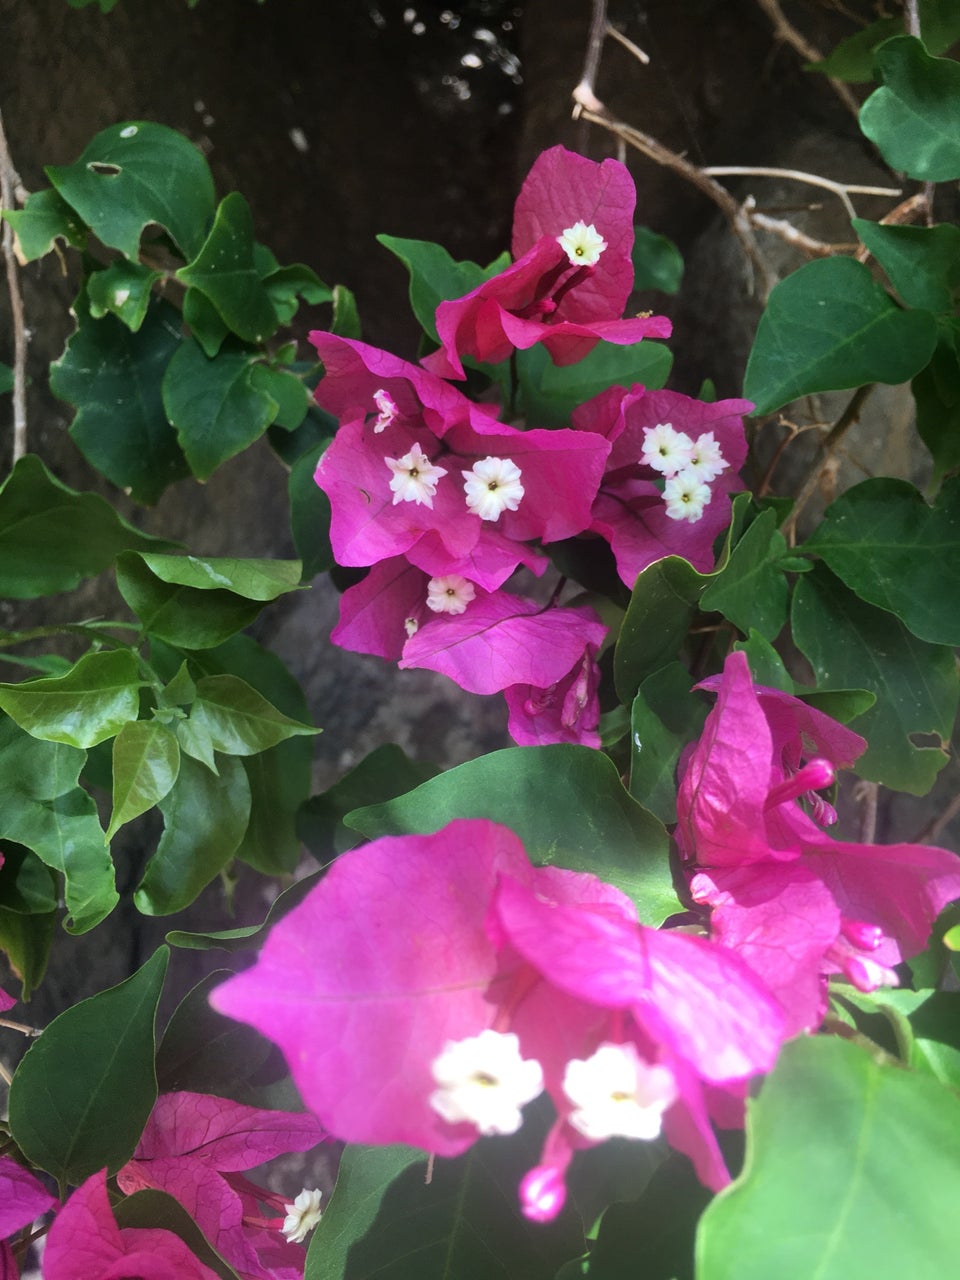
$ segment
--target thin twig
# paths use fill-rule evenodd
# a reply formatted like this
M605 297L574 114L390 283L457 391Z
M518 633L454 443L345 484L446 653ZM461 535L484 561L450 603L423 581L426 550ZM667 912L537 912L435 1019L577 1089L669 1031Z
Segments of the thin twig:
M758 5L766 14L773 25L775 38L789 44L806 62L817 63L823 61L823 56L786 18L777 0L757 0ZM847 85L834 77L827 77L830 86L847 109L858 119L860 105Z
M939 838L940 834L960 811L960 791L941 813L927 824L912 838L911 843L918 843L922 844L935 841Z
M830 463L842 437L858 421L863 405L876 384L870 383L857 389L840 417L821 442L817 457L798 493L791 512L780 531L792 546L798 517L816 489L821 476Z
M4 219L2 237L14 338L13 375L13 430L12 459L13 465L26 453L27 443L26 398L26 370L27 336L14 247L14 233L10 223ZM0 114L0 208L11 211L15 209L15 191L20 181L13 166Z
M860 807L859 830L859 839L861 843L874 844L876 836L878 796L879 787L876 782L862 780L857 783L854 793Z
M753 196L744 201L742 208L752 226L778 236L782 240L812 257L828 257L843 253L852 253L857 247L856 243L831 244L816 239L803 232L786 220L773 218L756 210Z
M0 1077L8 1087L12 1085L12 1081L13 1077L6 1067L4 1063L0 1060Z
M608 22L605 27L605 34L619 43L644 65L649 65L650 61L649 55L615 27Z
M921 32L918 0L904 0L904 22L905 34L920 38Z
M11 1020L0 1018L0 1027L16 1030L29 1037L38 1037L42 1032L42 1028L37 1028Z
M577 102L582 102L593 110L601 112L605 109L596 94L596 83L607 25L606 0L593 0L592 14L581 80L573 93Z
M760 166L709 166L702 171L710 176L744 176L779 177L819 187L830 191L840 198L851 218L857 215L848 193L896 197L902 194L902 189L842 183L822 176L792 169Z

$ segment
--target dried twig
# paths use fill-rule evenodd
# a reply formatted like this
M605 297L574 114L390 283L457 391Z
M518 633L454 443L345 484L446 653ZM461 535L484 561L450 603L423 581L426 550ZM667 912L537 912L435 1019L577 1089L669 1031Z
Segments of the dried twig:
M957 793L942 812L930 821L911 839L911 843L928 843L936 841L942 832L960 811L960 792Z
M821 476L831 463L840 441L845 434L859 419L862 407L875 385L871 383L859 388L854 394L840 417L821 442L817 457L799 490L789 517L782 527L781 531L789 544L793 544L798 518L815 491Z
M702 171L710 176L745 176L778 177L816 186L830 191L840 198L848 214L852 218L857 214L849 197L849 193L896 197L902 194L902 189L842 183L822 176L792 169L760 166L709 166Z
M14 235L12 225L6 219L3 223L2 244L5 263L14 339L13 372L13 429L12 462L16 463L26 452L27 434L26 407L26 367L27 335L18 276L18 267L14 249ZM0 209L15 210L15 193L20 181L13 166L0 114Z
M879 787L876 782L860 780L853 791L860 808L859 823L859 841L866 844L874 844L876 837L878 798Z
M650 61L649 55L615 27L608 22L605 27L605 34L619 43L644 65L648 65Z
M828 257L846 253L851 253L858 248L857 243L827 243L811 237L786 220L773 218L756 210L754 197L750 196L743 202L742 209L752 226L778 236L782 240L812 257Z
M766 14L774 27L774 37L791 46L806 62L819 62L823 60L821 52L814 46L788 21L783 13L778 0L757 0L758 5ZM860 105L848 86L844 82L832 77L827 77L829 84L844 106L858 119Z

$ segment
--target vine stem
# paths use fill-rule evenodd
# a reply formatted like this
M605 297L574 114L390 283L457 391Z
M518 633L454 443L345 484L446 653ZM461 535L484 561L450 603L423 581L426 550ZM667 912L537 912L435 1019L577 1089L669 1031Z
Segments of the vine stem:
M758 5L768 17L773 27L775 38L789 45L807 62L821 62L824 56L786 18L778 0L757 0ZM860 104L849 88L844 82L833 77L828 77L828 82L839 99L855 119L859 118Z
M13 430L12 459L13 465L27 452L26 388L26 369L27 335L18 275L18 266L14 249L14 233L10 222L3 220L2 245L5 263L14 339L13 374ZM16 191L20 180L13 165L3 125L2 114L0 114L0 208L11 211L16 208Z

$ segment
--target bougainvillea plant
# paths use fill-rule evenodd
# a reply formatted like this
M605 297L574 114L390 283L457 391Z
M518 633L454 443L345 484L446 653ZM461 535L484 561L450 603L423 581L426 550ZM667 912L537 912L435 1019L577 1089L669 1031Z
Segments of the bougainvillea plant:
M177 480L204 479L264 434L288 471L294 560L209 558L142 531L99 496L69 489L33 454L20 455L0 486L0 594L37 601L110 573L126 612L0 632L0 658L20 669L0 690L0 1028L19 1049L0 1136L0 1280L39 1265L46 1280L341 1280L442 1277L853 1280L952 1274L960 1248L955 1202L960 1158L960 857L945 847L948 818L881 844L858 818L855 792L925 795L953 769L949 743L960 695L957 227L852 219L857 256L835 245L774 287L756 333L740 399L669 386L671 324L635 286L635 271L668 285L675 248L635 224L635 181L624 164L551 147L535 161L516 199L511 251L484 269L424 241L381 239L407 265L422 347L411 361L364 342L353 296L260 245L243 195L217 198L205 159L185 138L157 123L116 123L5 217L24 265L64 245L85 250L73 331L49 387L76 409L70 436L105 479L147 504ZM332 645L445 677L476 698L503 694L504 747L446 769L382 745L322 795L311 795L312 714L294 676L245 630L269 604L332 569L341 592ZM875 384L911 382L930 486L878 475L835 496L820 520L799 521L810 485L778 493L754 456L777 411L825 392L851 391L817 466ZM175 928L130 978L67 1008L41 1030L28 1021L59 918L68 936L94 931L114 912L129 823L147 851L129 910L163 918L225 894L238 862L270 880L268 916L219 931ZM862 132L933 208L934 185L960 179L960 74L924 6L925 38L878 30ZM229 966L184 992L167 975L171 949L233 953ZM303 303L310 346L287 337ZM826 69L837 77L854 53L840 48Z

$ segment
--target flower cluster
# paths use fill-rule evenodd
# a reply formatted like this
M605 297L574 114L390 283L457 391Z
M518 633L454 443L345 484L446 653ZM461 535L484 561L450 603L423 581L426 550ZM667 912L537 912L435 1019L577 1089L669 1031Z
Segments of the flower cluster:
M523 1211L535 1221L553 1217L565 1201L564 1174L575 1151L617 1136L649 1141L660 1134L692 1159L703 1182L717 1189L729 1180L710 1119L723 1120L741 1099L745 1080L771 1067L783 1035L783 1013L745 963L730 951L694 936L644 928L628 898L592 875L530 864L516 835L486 820L461 820L430 836L384 837L342 856L304 900L272 930L255 966L218 987L211 1000L217 1009L256 1027L281 1047L304 1100L331 1134L353 1143L407 1143L440 1155L457 1156L483 1135L515 1133L523 1121L523 1107L544 1091L557 1112L539 1160L519 1188Z
M540 341L558 365L577 362L601 340L625 344L671 332L664 317L620 318L632 286L633 184L625 167L611 160L598 164L556 146L537 159L514 209L513 264L461 299L441 302L435 315L441 348L417 367L361 342L322 332L310 334L325 370L315 398L341 425L317 468L316 480L331 502L331 545L339 565L369 568L367 576L344 594L333 641L343 647L442 672L473 693L505 692L511 736L523 745L566 741L599 747L598 655L606 630L591 607L506 589L517 569L540 577L548 564L540 548L581 535L599 534L610 542L623 580L631 587L639 570L666 553L686 554L699 568L712 568L712 542L730 515L727 494L746 453L740 416L750 405L736 400L709 406L675 393L616 388L582 406L569 429L520 428L498 421L492 406L476 404L445 379L464 377L463 358L495 363ZM667 471L644 431L674 431L674 452L684 464ZM712 494L709 485L722 473L731 477Z

